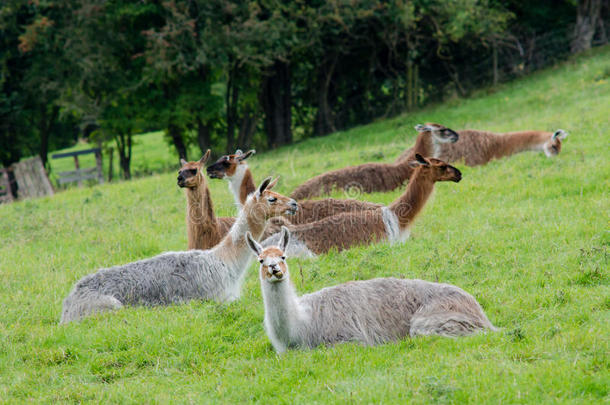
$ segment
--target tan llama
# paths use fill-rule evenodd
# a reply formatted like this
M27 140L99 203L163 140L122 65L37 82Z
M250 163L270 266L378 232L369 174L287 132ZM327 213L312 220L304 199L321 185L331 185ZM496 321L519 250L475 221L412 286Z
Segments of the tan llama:
M328 345L347 342L358 342L365 345L376 345L408 337L434 335L449 337L465 336L489 330L496 330L475 298L457 286L418 280L388 278L354 281L327 288L299 297L291 281L286 258L286 249L290 239L290 232L284 226L276 246L264 248L247 233L247 241L260 263L259 275L265 310L264 325L268 336L276 352L283 352L290 348L309 349L323 344Z
M252 175L246 160L256 151L252 150L244 153L237 149L235 154L222 156L213 164L207 167L208 177L220 179L226 179L229 184L229 189L232 193L235 199L237 204L242 205L245 201L246 197L254 190L254 183ZM312 222L319 220L323 218L345 212L351 212L379 208L383 205L369 202L350 199L339 199L328 198L319 200L305 200L299 202L299 209L298 214L287 219L287 224L300 224ZM278 223L274 223L272 228L279 232Z
M259 240L269 219L284 214L293 215L299 208L294 200L271 191L276 182L271 182L271 178L266 178L255 192L251 193L230 231L214 248L207 250L191 250L179 252L167 252L148 259L141 260L127 264L103 269L82 278L74 287L64 301L61 322L65 323L78 320L93 314L118 309L124 306L156 306L183 303L193 299L212 300L219 302L228 302L239 298L245 273L251 262L252 257L246 239L246 234Z
M456 143L440 145L432 155L449 163L462 161L469 166L483 165L492 160L510 156L525 151L537 151L544 152L547 157L554 157L560 153L563 141L569 134L561 129L554 132L536 131L531 130L505 133L494 133L485 131L465 130L458 131L459 139ZM431 132L438 131L437 124L426 124L426 129ZM398 161L409 157L409 149L399 156Z
M462 173L456 168L438 159L431 158L427 159L416 153L415 160L407 162L415 169L406 190L401 196L390 205L379 209L339 214L311 223L292 226L288 226L292 235L288 250L289 254L294 256L309 257L327 252L332 249L340 251L354 246L371 244L377 241L388 240L393 243L402 243L408 238L411 225L426 203L434 188L435 183L439 181L447 181L460 182ZM276 234L263 241L262 246L268 246L277 245L280 234Z
M295 189L290 197L300 200L330 193L333 189L342 190L347 190L354 188L366 193L391 191L403 185L411 176L413 169L408 162L409 158L398 162L388 164L382 163L368 163L331 171L317 176L307 181ZM436 144L456 142L459 136L450 129L446 128L441 131L432 132L432 136L426 137L416 144L411 152L414 156L416 152L423 156L431 154L430 149L434 148Z
M188 162L181 158L182 166L178 173L177 183L179 187L184 188L187 201L186 221L187 227L188 245L188 249L207 249L216 245L227 233L235 221L235 218L226 217L216 218L214 212L212 201L203 170L204 166L210 155L211 151L209 149L199 161L193 162Z

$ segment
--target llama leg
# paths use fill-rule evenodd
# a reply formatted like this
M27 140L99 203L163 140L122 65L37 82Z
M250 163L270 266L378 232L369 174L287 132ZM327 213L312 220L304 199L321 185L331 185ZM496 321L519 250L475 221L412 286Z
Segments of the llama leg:
M120 301L110 295L106 295L93 291L78 291L78 292L67 297L63 305L63 309L60 322L61 324L79 320L95 313L100 313L110 311L121 308L123 305Z
M482 330L487 329L496 330L483 313L483 317L459 312L439 312L424 311L416 313L411 320L410 333L411 336L426 335L438 335L448 337L453 337L470 335Z

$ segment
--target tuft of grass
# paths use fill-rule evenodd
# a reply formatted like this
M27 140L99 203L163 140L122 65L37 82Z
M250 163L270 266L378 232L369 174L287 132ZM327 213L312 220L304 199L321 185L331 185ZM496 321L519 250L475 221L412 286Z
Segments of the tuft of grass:
M327 170L368 161L392 161L415 140L414 124L433 120L457 129L476 128L495 131L566 128L570 133L558 158L548 159L541 154L526 153L474 168L461 167L463 182L437 184L435 194L414 226L411 239L399 247L380 244L320 256L312 260L289 259L292 278L300 294L351 280L390 276L425 279L458 285L476 297L500 331L459 339L420 337L374 347L347 344L275 355L262 327L263 309L255 262L249 270L240 300L226 305L198 301L160 308L128 308L68 325L58 325L62 301L77 280L99 268L130 262L166 251L185 249L184 196L171 173L62 192L55 196L0 206L0 402L239 403L247 402L308 403L601 403L608 400L610 289L608 283L610 156L608 148L610 85L604 77L610 56L609 46L575 58L559 66L499 87L496 91L390 119L261 154L249 160L256 181L268 175L282 175L278 191L287 193L308 178ZM133 167L170 167L177 159L158 133L139 136ZM235 205L223 181L209 180L218 216L235 216ZM389 204L401 191L357 196L361 199Z

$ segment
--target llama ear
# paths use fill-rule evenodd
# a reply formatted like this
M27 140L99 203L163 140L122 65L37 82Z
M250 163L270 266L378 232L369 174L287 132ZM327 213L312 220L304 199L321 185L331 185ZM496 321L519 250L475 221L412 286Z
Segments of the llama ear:
M561 140L565 139L568 135L569 134L565 131L561 129L559 129L553 134L552 139L557 139Z
M261 254L262 252L262 248L260 244L252 238L251 232L247 232L246 235L246 239L247 243L250 248L257 256Z
M243 151L241 149L237 149L235 152L235 155L239 155L238 156L243 154Z
M250 150L244 154L242 152L240 155L237 159L240 161L242 161L248 158L253 154L257 152L253 149L251 150Z
M267 187L267 190L271 190L274 186L275 187L279 179L279 176L271 182Z
M203 165L209 159L211 152L211 151L209 148L199 161L199 163Z
M429 166L429 162L422 156L420 154L416 154L415 157L416 160L410 161L409 164L411 167L424 166L428 167Z
M260 185L257 191L257 195L260 196L268 187L272 179L271 177L266 177Z
M281 229L280 243L279 247L282 252L286 252L286 249L288 245L290 238L290 232L286 226L282 226Z
M419 132L423 132L427 130L425 126L421 124L417 124L414 128L415 128L415 130Z
M185 159L181 158L180 157L180 162L181 166L183 166L187 164L188 163Z

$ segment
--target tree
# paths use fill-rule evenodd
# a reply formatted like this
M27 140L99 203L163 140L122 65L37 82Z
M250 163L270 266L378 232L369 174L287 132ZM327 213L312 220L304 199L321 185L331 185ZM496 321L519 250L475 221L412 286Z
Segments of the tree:
M578 0L576 21L574 29L574 36L571 45L571 49L572 53L580 52L591 48L592 42L597 29L597 27L603 27L602 16L602 0Z

